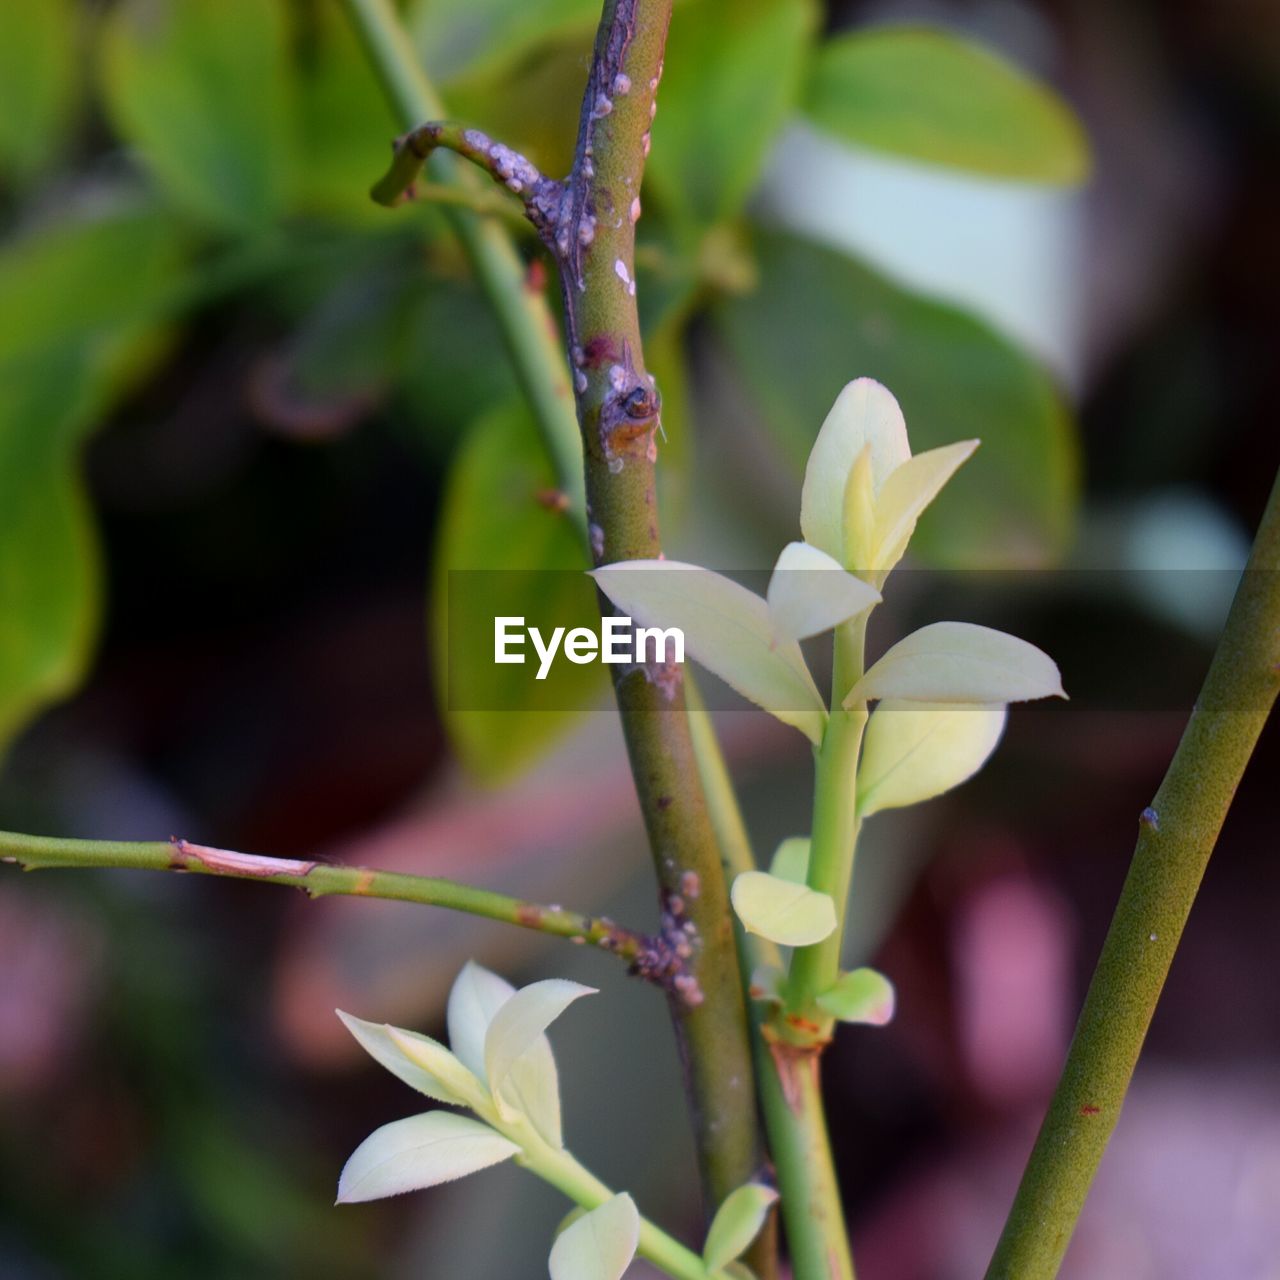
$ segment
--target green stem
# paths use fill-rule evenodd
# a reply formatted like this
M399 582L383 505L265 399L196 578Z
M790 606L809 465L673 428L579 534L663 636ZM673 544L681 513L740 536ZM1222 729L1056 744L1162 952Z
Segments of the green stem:
M574 467L585 461L586 520L595 561L659 557L654 471L660 397L645 369L635 294L635 221L672 0L605 0L581 113L573 170L564 183L526 211L555 255L559 270L581 441L572 451ZM669 976L672 1014L681 1043L706 1200L712 1206L756 1173L761 1159L745 1005L735 952L728 897L689 739L680 672L614 669L620 715L667 919L693 925L697 953ZM578 475L569 480L563 410L569 404L565 368L546 319L532 323L528 291L517 276L518 263L502 230L456 211L459 232L508 335L508 341L542 420L555 416L547 438L566 491L583 493ZM345 0L406 126L444 117L443 106L422 78L411 46L387 0ZM455 175L454 157L439 148L454 145L509 184L505 161L463 133L428 124L399 146L391 177L406 177L422 157L436 180Z
M793 1054L779 1045L770 1056L770 1070L762 1069L761 1093L781 1194L781 1203L794 1280L854 1280L854 1267L828 1133L820 1086L820 1053Z
M493 309L520 384L535 417L554 466L559 488L569 496L574 519L585 524L585 506L581 448L572 390L560 347L558 326L542 294L527 287L525 267L505 228L462 207L443 207ZM390 0L342 0L373 68L405 129L446 115L444 104L423 71L412 44ZM482 178L442 150L432 155L426 166L435 182L484 199L492 194Z
M1057 1274L1098 1165L1116 1123L1155 1008L1206 867L1234 795L1280 688L1280 482L1278 478L1195 708L1161 786L1141 817L1135 853L1087 995L1060 1079L987 1274L988 1280L1049 1280Z
M0 861L15 862L27 871L51 868L124 868L195 873L302 888L311 898L342 895L404 901L459 911L598 947L631 961L645 948L646 939L605 919L530 902L445 879L303 860L273 858L218 849L185 841L123 842L66 839L0 832Z
M779 1048L772 1049L763 1032L767 1008L761 1001L749 1000L753 1050L761 1102L778 1184L795 1280L853 1280L853 1264L832 1157L820 1088L818 1054L787 1057ZM709 718L691 683L691 726L699 769L729 880L757 866L734 787ZM779 966L782 958L775 943L735 927L742 970L750 976L759 966Z
M585 456L588 514L596 563L661 557L655 478L659 394L645 367L635 288L635 224L672 0L605 0L582 108L573 171L567 180L561 218L551 239L557 254ZM706 1204L710 1209L758 1173L761 1157L749 1033L727 890L689 733L682 670L613 667L621 723L667 917L693 924L696 953L673 979L671 1009L681 1046Z
M836 906L837 928L823 941L795 951L788 980L788 1010L808 1024L796 1028L800 1043L820 1045L830 1038L834 1020L815 1012L815 998L838 980L844 926L852 877L857 836L856 779L858 756L867 718L865 702L845 711L841 700L863 672L866 614L836 629L831 714L817 759L808 882L810 889L830 895Z
M516 1158L519 1163L561 1191L572 1201L588 1211L612 1199L614 1192L565 1150L553 1148L542 1142L526 1143L525 1152ZM711 1280L711 1274L699 1256L648 1219L641 1216L638 1253L668 1275L679 1280Z

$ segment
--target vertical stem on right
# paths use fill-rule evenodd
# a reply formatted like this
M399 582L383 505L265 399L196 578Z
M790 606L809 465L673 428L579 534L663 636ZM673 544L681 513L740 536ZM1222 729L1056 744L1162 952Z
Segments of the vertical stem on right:
M987 1274L988 1280L1051 1280L1057 1274L1097 1168L1116 1123L1157 1002L1206 867L1230 805L1280 687L1280 482L1278 478L1197 703L1168 771L1150 807L1142 812L1136 850L1090 986L1065 1066Z

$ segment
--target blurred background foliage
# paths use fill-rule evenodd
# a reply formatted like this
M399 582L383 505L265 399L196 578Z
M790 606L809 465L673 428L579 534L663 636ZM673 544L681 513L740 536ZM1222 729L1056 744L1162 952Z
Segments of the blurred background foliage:
M1078 673L1107 664L1107 637L1131 646L1130 685L1158 652L1168 715L1105 707L1020 713L987 776L916 816L877 819L859 873L857 954L877 951L903 996L895 1028L839 1047L829 1075L851 1209L874 1278L971 1276L991 1239L1123 868L1132 822L1166 760L1274 469L1280 19L1265 6L1046 0L684 0L676 7L636 252L648 358L665 395L661 480L668 551L725 568L760 568L795 530L800 469L827 407L849 376L878 376L901 398L917 449L976 434L985 445L920 529L921 562L942 568L1144 570L1141 590L1102 572L1035 596L1020 627ZM397 128L335 0L3 0L0 30L0 827L128 838L178 833L284 855L313 852L473 880L646 922L653 915L629 780L611 716L450 711L445 691L488 676L445 643L449 568L578 568L582 554L482 294L430 201L386 213L366 198ZM0 884L0 1272L17 1276L539 1275L557 1205L515 1172L356 1213L326 1207L346 1149L413 1100L353 1066L331 1007L430 1027L461 959L604 981L608 994L559 1034L571 1141L677 1225L694 1221L675 1061L659 1004L596 957L555 952L492 927L378 903L301 904L254 887L89 875ZM1280 1026L1237 982L1277 959L1270 928L1248 929L1275 878L1276 820L1246 794L1234 826L1241 858L1213 880L1156 1034L1152 1086L1134 1097L1167 1162L1201 1161L1203 1189L1180 1200L1140 1170L1111 1173L1114 1197L1088 1219L1073 1261L1078 1276L1263 1277L1276 1262L1276 1100L1247 1083L1275 1055ZM409 0L404 18L449 107L558 174L567 168L597 9L596 0ZM724 716L761 847L803 828L809 783L803 753L753 715ZM1244 1081L1211 1124L1174 1123L1208 1056ZM536 289L556 290L530 236L513 220ZM1232 1251L1207 1251L1214 1216L1237 1215ZM923 588L886 625L927 619L937 598ZM1202 1159L1211 1132L1241 1135L1217 1166ZM1084 111L1094 157L1075 118L1052 84Z
M276 342L251 371L250 410L268 429L315 443L387 416L431 459L447 458L464 432L476 439L448 463L436 567L576 567L582 556L535 495L544 489L512 456L530 426L514 421L516 393L485 306L431 207L391 218L366 199L381 143L396 131L354 38L334 4L257 0L132 0L103 8L58 1L13 7L5 41L8 136L0 148L15 223L0 266L5 387L0 428L6 482L6 661L0 672L0 732L8 736L82 680L95 648L101 592L93 526L79 491L83 441L173 369L202 323L245 309ZM959 565L1045 563L1064 548L1074 497L1075 434L1054 377L987 323L919 296L870 267L754 219L747 206L782 131L802 115L833 136L916 158L1024 181L1077 182L1088 168L1082 132L1056 97L1005 62L955 37L908 26L823 36L812 0L697 1L682 7L670 45L640 234L647 322L668 400L666 478L691 499L689 334L709 320L736 382L749 386L777 465L797 473L826 409L852 368L871 371L898 391L922 447L980 433L987 448L924 536L933 557ZM551 173L567 171L595 5L417 3L406 17L453 111L510 142ZM553 724L511 716L501 726L461 716L454 734L469 764L491 777L527 761ZM811 337L802 345L784 340L801 321Z

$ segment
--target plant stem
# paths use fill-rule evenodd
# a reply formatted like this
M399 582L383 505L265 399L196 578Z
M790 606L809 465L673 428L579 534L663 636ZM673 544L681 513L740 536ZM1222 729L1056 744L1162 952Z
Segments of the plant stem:
M854 1280L854 1267L832 1155L820 1087L820 1054L788 1055L780 1051L771 1054L770 1070L762 1069L761 1093L781 1192L781 1203L794 1280Z
M829 895L836 905L837 927L825 940L794 952L787 988L789 1012L809 1025L797 1026L798 1043L822 1045L830 1038L834 1022L830 1017L815 1012L815 999L838 979L844 925L852 877L858 826L856 803L856 772L860 746L867 719L865 702L845 711L842 700L862 674L867 616L862 615L836 629L831 708L827 729L817 757L814 808L808 879L809 888Z
M820 1088L818 1054L788 1060L774 1053L763 1033L766 1005L750 999L752 1043L761 1100L796 1280L853 1280L853 1264L832 1157ZM733 786L709 717L691 684L691 724L698 764L729 880L757 865ZM746 933L734 919L742 970L750 976L759 966L780 966L781 954L772 941Z
M0 832L0 860L15 862L27 871L51 868L126 868L197 873L302 888L311 898L344 895L413 902L462 912L593 945L632 962L645 949L646 939L605 919L534 903L446 879L234 852L182 841L122 842L66 839Z
M553 463L559 488L569 496L574 520L584 522L582 455L570 382L561 353L557 324L541 292L527 288L525 267L505 228L462 207L446 206L441 210L451 223L494 311L520 385L532 410ZM444 104L423 71L410 40L390 0L342 0L372 66L405 129L446 115ZM481 198L492 194L482 178L444 152L436 152L427 163L434 182Z
M1153 1014L1201 880L1234 795L1280 687L1280 481L1278 477L1201 692L1169 769L1149 808L1142 812L1135 853L1080 1016L1065 1066L987 1274L988 1280L1049 1280L1057 1274L1098 1165L1116 1123Z
M556 239L586 463L586 490L596 563L660 557L655 481L659 394L646 371L635 295L635 221L672 0L605 0L583 106L573 172L568 180L566 236ZM706 1202L710 1209L758 1172L761 1160L749 1033L727 889L693 751L680 668L631 670L613 667L618 705L664 905L679 901L696 931L698 950L689 964L689 982L673 991L672 1010L682 1047Z
M537 1142L528 1145L517 1161L559 1190L584 1209L591 1210L611 1199L615 1193L564 1149L555 1149L544 1143ZM641 1216L638 1253L676 1280L710 1280L710 1273L699 1256L648 1219Z
M672 0L605 0L585 92L572 173L525 207L559 266L581 442L573 460L584 459L588 540L596 563L660 556L654 469L660 398L644 366L635 290L635 224ZM697 953L670 974L671 1007L684 1061L706 1202L713 1206L756 1173L761 1159L748 1029L726 887L693 756L680 671L613 668L622 724L661 891L665 920L694 925ZM482 282L505 324L513 354L541 399L540 420L556 410L549 441L566 489L562 407L567 403L564 362L548 349L549 324L530 324L528 294L509 266L514 256L502 230L458 212L459 227ZM345 0L406 126L443 117L441 105L426 83L388 0ZM434 176L450 175L452 157L422 144L461 149L510 186L506 166L461 133L426 124L398 146L392 175L406 179L424 157ZM380 199L393 195L391 178L377 186ZM548 363L560 377L548 388Z

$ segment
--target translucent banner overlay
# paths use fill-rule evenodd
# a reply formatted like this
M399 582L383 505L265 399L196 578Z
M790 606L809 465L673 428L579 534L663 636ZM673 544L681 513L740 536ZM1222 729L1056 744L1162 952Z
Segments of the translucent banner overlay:
M890 576L884 602L872 611L867 633L867 666L915 629L943 620L971 623L1007 632L1041 648L1057 662L1070 701L1062 711L1190 712L1241 575L1240 570L1142 570L955 571L898 568ZM671 627L670 617L636 617L632 623L601 624L601 593L583 571L458 570L448 573L445 700L450 711L574 711L607 708L610 678L635 670L635 627ZM703 668L697 645L686 641L686 668L697 673L703 699L711 709L741 709L751 705ZM824 700L829 696L831 639L829 632L802 641L803 654ZM718 571L761 599L744 607L767 620L768 571ZM793 571L786 595L822 599L831 580L824 571ZM678 655L673 635L647 637L645 657L650 666L659 640L669 669ZM667 581L672 571L632 570ZM626 613L605 601L606 614L622 618Z

